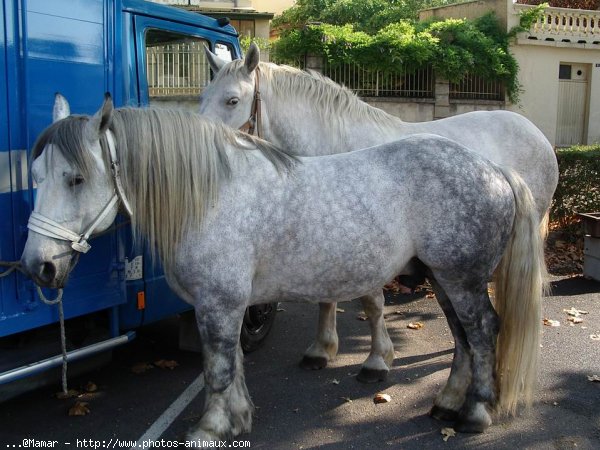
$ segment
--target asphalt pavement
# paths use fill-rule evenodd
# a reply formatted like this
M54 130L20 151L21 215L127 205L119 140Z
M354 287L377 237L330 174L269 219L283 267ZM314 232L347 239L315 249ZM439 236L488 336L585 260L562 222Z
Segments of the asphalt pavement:
M405 449L441 448L540 449L600 449L600 383L589 379L600 375L600 325L600 283L578 277L553 279L553 294L544 300L544 317L561 322L559 327L544 326L538 391L533 408L514 419L495 418L495 422L485 433L477 435L458 434L443 440L442 429L452 425L431 419L427 414L435 395L448 377L453 348L452 337L437 302L421 293L416 295L387 295L386 322L397 354L387 382L369 385L358 383L355 376L368 353L370 340L368 323L357 319L361 311L359 302L339 304L343 312L338 312L339 356L329 367L318 371L304 371L298 365L303 352L312 340L316 328L317 306L302 304L282 304L272 332L263 348L245 357L245 368L247 385L256 407L252 432L237 437L235 445L256 449L347 449L382 448ZM84 393L78 398L59 400L54 395L59 385L36 390L0 404L0 447L33 447L35 443L54 443L53 448L128 448L143 437L162 440L162 448L181 442L186 430L199 419L202 410L201 377L202 364L198 355L177 349L177 321L169 320L139 330L137 339L127 346L114 350L110 364L69 380L70 386ZM586 310L581 323L570 325L564 309ZM380 391L391 396L390 403L375 404L372 399ZM82 416L69 416L68 412L78 402L85 403ZM160 360L177 361L174 368L158 368L155 363ZM407 329L409 322L423 322L423 329Z

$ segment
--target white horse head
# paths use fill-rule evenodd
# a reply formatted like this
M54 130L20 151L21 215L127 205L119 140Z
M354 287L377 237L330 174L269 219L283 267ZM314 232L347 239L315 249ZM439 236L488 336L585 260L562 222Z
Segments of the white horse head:
M218 86L228 86L228 89L212 88L210 84L203 92L201 96L200 109L201 115L206 110L211 110L211 116L220 120L233 128L240 128L246 123L251 114L252 104L254 99L256 70L260 60L260 49L252 42L244 59L227 62L220 58L205 47L205 52L209 63L215 75L215 79L221 80Z
M108 228L115 218L119 206L115 201L107 208L115 194L106 162L109 155L104 155L100 141L102 135L107 131L111 121L113 106L111 98L108 94L101 108L93 117L70 115L69 104L62 95L57 93L53 112L53 123L40 135L32 151L31 174L37 186L35 205L29 225L30 231L22 257L23 268L40 285L50 287L63 287L76 260L74 250L79 245L88 245L82 237L87 232L99 232ZM86 121L85 126L81 126L81 121ZM94 229L89 228L93 223Z

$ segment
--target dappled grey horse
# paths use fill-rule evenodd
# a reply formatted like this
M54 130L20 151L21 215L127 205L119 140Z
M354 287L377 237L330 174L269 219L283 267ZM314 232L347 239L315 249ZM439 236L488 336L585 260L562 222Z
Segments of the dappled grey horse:
M227 63L206 49L207 57L216 76L201 95L200 112L223 121L234 128L253 128L265 139L295 155L308 156L341 153L393 141L414 133L432 133L449 138L502 166L515 170L524 180L532 192L543 234L546 229L545 217L558 181L558 167L552 146L540 131L529 120L513 112L501 111L469 113L431 122L415 123L405 122L363 102L350 91L314 72L305 72L289 67L259 62L259 48L252 44L245 59ZM316 340L305 353L302 363L305 368L323 368L338 352L335 303L320 304L319 324ZM375 381L379 379L377 372L363 372L360 378L364 381ZM438 297L442 309L448 309L442 298ZM416 267L407 267L405 273L415 272Z
M110 227L120 205L130 214L135 237L144 239L162 262L170 287L194 308L201 339L206 384L204 414L187 439L218 440L250 430L253 408L244 380L239 334L246 307L266 301L340 302L360 297L369 317L373 342L367 368L389 371L394 351L384 323L382 286L416 258L423 266L455 332L457 361L452 369L461 372L435 401L436 410L455 420L458 431L481 432L492 423L487 406L514 412L521 398L530 404L539 348L540 306L543 262L537 210L527 187L518 175L494 164L454 142L434 135L416 135L369 149L324 157L294 158L264 141L190 113L150 109L113 109L109 95L95 116L70 115L67 102L59 95L55 107L55 122L40 135L33 149L32 175L37 183L37 197L22 261L24 269L42 286L61 287L67 282L75 251L88 251L87 236ZM496 271L496 313L488 296L487 283Z

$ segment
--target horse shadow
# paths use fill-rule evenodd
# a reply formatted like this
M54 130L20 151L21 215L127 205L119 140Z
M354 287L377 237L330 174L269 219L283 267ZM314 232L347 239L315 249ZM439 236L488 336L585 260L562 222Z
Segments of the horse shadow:
M600 292L600 282L580 276L569 278L564 278L551 281L551 290L549 296L573 296Z

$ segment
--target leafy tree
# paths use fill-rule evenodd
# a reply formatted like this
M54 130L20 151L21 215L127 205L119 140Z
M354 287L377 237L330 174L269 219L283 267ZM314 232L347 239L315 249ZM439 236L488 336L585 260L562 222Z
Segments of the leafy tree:
M468 73L475 74L489 80L502 80L506 85L509 98L514 102L518 100L517 62L507 49L512 34L507 34L493 14L487 14L476 20L452 19L421 22L416 21L420 9L453 3L453 0L297 0L296 5L286 11L273 22L282 30L280 39L273 44L275 59L281 62L294 64L307 54L322 55L331 67L354 61L374 71L404 73L431 66L440 75L451 81L458 81ZM535 20L542 6L527 12L521 21Z
M298 0L295 5L285 11L273 20L273 27L300 28L311 23L318 22L336 25L352 24L356 30L373 33L390 23L397 22L404 19L418 19L418 10L456 2L452 0Z

